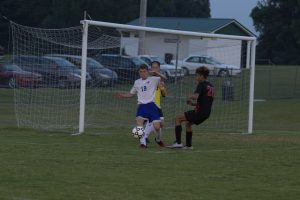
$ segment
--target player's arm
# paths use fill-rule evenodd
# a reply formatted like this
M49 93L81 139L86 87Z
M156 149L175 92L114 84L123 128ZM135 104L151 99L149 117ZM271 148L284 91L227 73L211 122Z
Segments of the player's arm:
M197 100L197 99L199 95L198 93L194 93L194 94L188 96L187 99L188 100L194 101L192 100Z
M196 93L192 95L189 95L187 98L187 104L192 106L196 106L196 104L195 99L196 101L199 95L200 94Z
M159 87L160 88L162 97L165 97L166 96L166 92L165 83L164 82L160 82Z
M117 92L113 94L114 97L119 98L130 98L134 96L135 95L129 92Z
M194 93L194 94L188 96L187 99L187 104L189 105L196 106L196 102L199 96L200 95L202 94L203 86L203 84L198 84L198 85Z
M149 71L151 75L160 77L161 81L166 81L167 79L167 77L163 74L159 72L151 71Z
M137 90L135 86L135 84L130 91L131 92L119 92L113 93L113 96L117 98L130 98L134 96L137 92Z

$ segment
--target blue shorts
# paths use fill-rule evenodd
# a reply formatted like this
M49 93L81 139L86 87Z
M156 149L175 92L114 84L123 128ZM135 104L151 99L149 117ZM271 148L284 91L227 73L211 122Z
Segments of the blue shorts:
M136 117L140 117L149 120L149 122L156 121L160 121L160 117L158 109L154 102L150 102L152 103L144 104L139 104L137 110Z

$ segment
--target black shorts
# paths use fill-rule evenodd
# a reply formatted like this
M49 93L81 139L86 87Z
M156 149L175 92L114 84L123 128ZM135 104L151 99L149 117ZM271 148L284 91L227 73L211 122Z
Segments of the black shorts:
M193 123L194 124L198 125L205 121L207 119L208 119L210 114L205 113L201 112L196 112L193 110L191 110L184 113L184 114L187 120L188 121Z

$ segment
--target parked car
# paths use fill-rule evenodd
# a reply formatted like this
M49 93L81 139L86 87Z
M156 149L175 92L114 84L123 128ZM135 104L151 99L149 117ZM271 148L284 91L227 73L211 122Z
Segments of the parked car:
M139 78L138 70L140 65L143 64L147 65L149 68L149 65L142 60L136 57L108 54L101 54L103 55L98 55L93 58L103 65L117 72L119 80L132 82L137 79Z
M212 75L222 76L229 75L237 75L241 72L240 68L234 65L227 64L219 62L218 60L210 56L196 55L191 55L181 61L178 61L178 65L181 66L184 71L185 75L194 74L195 74L196 69L201 66L205 66L206 67L210 70ZM171 63L175 63L174 59Z
M51 57L47 56L42 57L32 56L17 56L13 58L13 62L17 64L24 70L32 72L42 74L43 82L45 86L64 88L75 87L79 87L81 82L81 73L79 69L74 65L68 61L62 58ZM90 76L87 72L86 79L88 83L92 80Z
M6 87L12 88L23 87L38 87L41 85L42 81L42 77L39 73L34 73L22 70L21 68L14 64L10 63L6 63L4 64L0 64L0 85Z
M92 58L87 57L87 72L91 75L92 81L92 85L97 86L105 86L112 85L117 82L118 78L118 76L116 72L110 69L106 68L101 64ZM80 69L81 67L81 56L71 55L51 54L53 55L48 55L54 57L59 57L67 60L72 63Z
M174 81L176 76L179 80L180 79L184 77L184 73L181 67L177 67L177 71L175 65L166 64L161 58L155 55L139 55L141 56L137 56L144 61L150 66L153 61L157 61L160 62L161 65L160 66L161 72L166 76L168 80Z

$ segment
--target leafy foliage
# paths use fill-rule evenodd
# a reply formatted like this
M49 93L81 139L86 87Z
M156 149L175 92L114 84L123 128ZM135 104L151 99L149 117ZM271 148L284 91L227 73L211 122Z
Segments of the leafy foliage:
M23 25L50 28L56 28L74 26L79 25L79 21L83 18L83 12L86 10L91 17L95 20L114 22L122 23L126 23L138 17L139 13L140 0L42 0L32 0L28 1L24 0L0 0L0 13L6 16L11 20ZM148 0L148 16L152 16L185 17L210 17L210 5L209 0ZM0 17L0 45L7 46L8 36L8 31L9 23Z
M251 16L253 19L256 30L260 33L257 58L264 58L271 59L274 63L279 64L300 64L300 56L299 58L300 50L300 0L261 0L258 4L252 11Z

